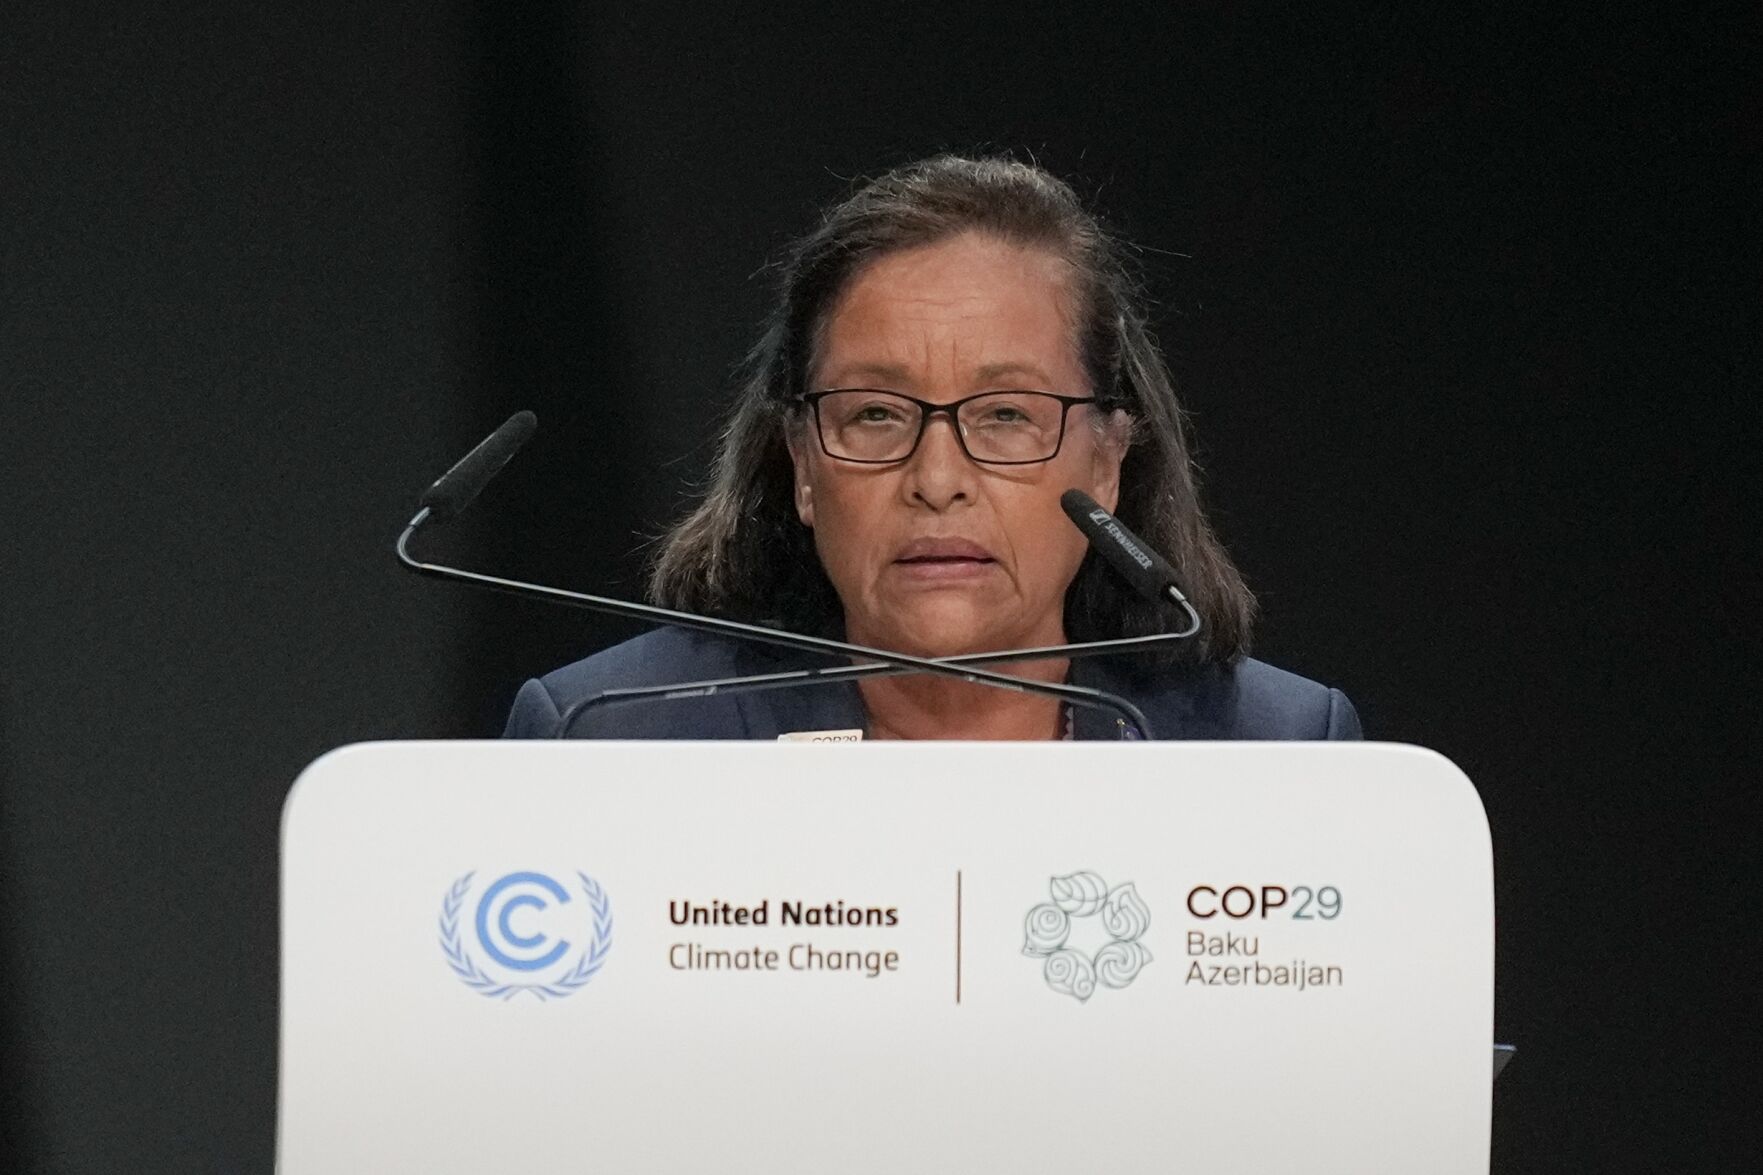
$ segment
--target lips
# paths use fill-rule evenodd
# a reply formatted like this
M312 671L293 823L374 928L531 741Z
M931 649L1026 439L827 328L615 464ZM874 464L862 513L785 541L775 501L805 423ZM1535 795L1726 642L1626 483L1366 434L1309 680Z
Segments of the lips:
M940 564L955 563L988 564L996 562L989 551L978 544L964 539L948 538L926 538L914 540L901 549L895 556L895 562L905 564Z
M902 582L928 588L945 588L979 583L994 575L998 566L997 562L985 548L969 540L950 538L927 538L912 541L898 551L891 566Z

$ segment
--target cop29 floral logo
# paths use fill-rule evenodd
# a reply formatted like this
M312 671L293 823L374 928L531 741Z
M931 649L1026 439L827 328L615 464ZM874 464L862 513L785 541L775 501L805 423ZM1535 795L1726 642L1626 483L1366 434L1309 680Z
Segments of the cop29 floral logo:
M604 965L612 944L613 918L609 899L597 881L578 871L570 888L544 873L517 870L474 888L475 871L458 878L444 894L439 920L439 944L448 967L462 983L486 997L507 1001L526 992L542 1002L570 996L588 984Z
M1128 987L1153 956L1140 940L1149 924L1150 912L1131 881L1111 889L1096 872L1083 871L1049 879L1049 900L1030 908L1025 919L1024 955L1043 959L1043 976L1048 988L1086 1003L1100 986L1116 989Z

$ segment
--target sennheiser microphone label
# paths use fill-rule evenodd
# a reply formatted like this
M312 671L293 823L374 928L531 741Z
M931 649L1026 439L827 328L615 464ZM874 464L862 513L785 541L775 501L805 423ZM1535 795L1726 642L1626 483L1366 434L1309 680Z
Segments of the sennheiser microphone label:
M1122 549L1142 568L1149 570L1154 565L1151 557L1138 546L1106 511L1098 510L1090 513L1091 520L1102 526Z

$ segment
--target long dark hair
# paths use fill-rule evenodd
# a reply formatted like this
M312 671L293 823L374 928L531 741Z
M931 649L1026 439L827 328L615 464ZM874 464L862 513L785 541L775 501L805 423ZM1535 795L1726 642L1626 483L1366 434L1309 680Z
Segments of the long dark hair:
M1008 159L942 155L889 171L826 212L819 226L796 244L782 268L780 299L748 361L746 378L721 441L708 491L698 505L662 538L650 578L650 597L664 606L825 633L842 629L842 608L793 503L793 470L785 442L813 359L817 334L848 281L863 264L886 254L975 231L1052 252L1072 267L1082 358L1101 407L1123 409L1132 419L1132 442L1123 461L1117 516L1172 560L1202 621L1200 635L1164 661L1228 661L1247 651L1256 602L1202 513L1182 415L1165 361L1147 329L1144 296L1120 246L1065 183L1037 166ZM1165 632L1167 612L1135 595L1092 553L1081 565L1064 602L1066 635L1075 642Z

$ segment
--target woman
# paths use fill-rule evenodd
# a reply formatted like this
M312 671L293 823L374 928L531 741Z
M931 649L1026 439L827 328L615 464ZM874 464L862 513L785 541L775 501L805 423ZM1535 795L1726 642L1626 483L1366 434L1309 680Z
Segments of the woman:
M1083 489L1162 552L1177 568L1203 627L1174 654L1018 664L1004 670L1021 677L1101 688L1138 703L1160 738L1360 738L1357 715L1341 693L1245 658L1255 603L1202 515L1170 375L1146 328L1142 298L1115 244L1065 184L1038 168L1009 160L942 156L887 173L839 205L797 247L784 270L781 300L757 349L702 503L663 539L650 588L658 604L839 637L856 643L929 658L1166 632L1171 617L1136 596L1093 556L1058 504L1065 489ZM1067 710L1058 700L928 675L870 676L859 682L590 710L568 728L571 737L756 738L834 731L871 738L1039 739L1115 737L1106 715ZM571 704L608 689L756 674L815 663L810 657L687 631L661 629L525 684L505 731L511 737L553 737Z

